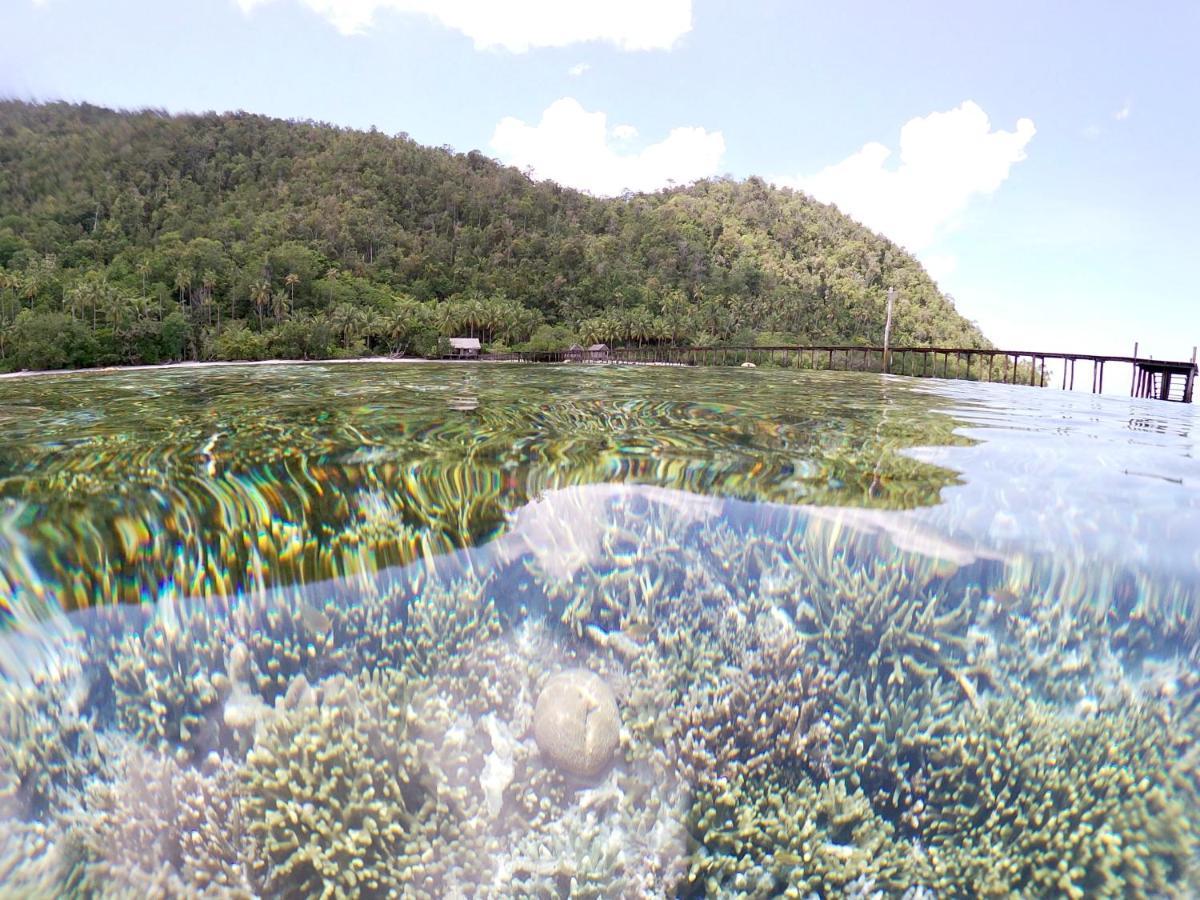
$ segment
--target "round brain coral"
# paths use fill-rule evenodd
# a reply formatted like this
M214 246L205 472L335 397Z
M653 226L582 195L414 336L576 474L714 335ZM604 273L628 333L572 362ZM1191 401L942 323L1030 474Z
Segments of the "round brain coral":
M533 726L534 737L543 756L554 766L567 773L586 778L595 778L604 772L611 764L619 742L620 718L615 698L607 684L597 674L581 669L571 669L560 672L550 677L539 694L534 711Z

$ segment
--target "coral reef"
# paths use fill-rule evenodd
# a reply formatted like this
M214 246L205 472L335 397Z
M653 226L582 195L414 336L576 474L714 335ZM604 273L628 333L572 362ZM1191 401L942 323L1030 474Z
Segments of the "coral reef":
M734 779L718 790L702 791L692 806L690 829L695 844L687 877L681 889L690 893L701 891L707 896L766 898L776 896L796 897L850 895L867 883L891 897L925 885L931 871L921 851L896 838L893 827L877 815L865 797L836 780L817 785L804 777L790 780L771 776L760 779Z
M251 881L252 848L237 791L234 765L212 754L199 769L179 764L174 757L131 747L124 752L117 777L93 785L87 794L87 817L77 815L69 838L78 848L76 883L81 892L121 898L168 898L198 893L230 900L245 900L258 895Z
M851 788L861 789L875 807L907 833L916 833L919 827L929 748L959 725L957 715L963 703L959 686L940 678L905 687L881 685L842 674L831 688L832 708L829 718L827 771L838 773Z
M72 870L72 860L62 850L61 835L56 828L39 823L9 820L0 824L0 900L54 900L71 895L69 878Z
M1150 708L1129 707L1081 716L1065 713L1037 701L997 699L962 715L957 727L930 750L931 764L925 802L930 813L923 831L936 877L932 883L936 890L977 896L1152 897L1189 894L1200 888L1196 863L1197 837L1195 773L1184 772L1171 758L1165 724Z
M83 708L87 693L80 665L74 657L67 657L59 665L22 680L0 679L0 818L36 820L71 800L102 767L103 761L94 733L89 711Z
M425 583L419 593L409 601L405 610L404 655L398 664L409 677L418 678L428 676L453 662L468 658L472 649L497 636L501 629L499 613L488 591L487 581L469 573L444 582L432 579Z
M269 705L286 692L293 679L301 674L310 681L317 681L328 675L346 670L350 652L339 639L339 629L335 626L344 615L341 606L331 599L316 600L292 592L276 591L251 596L232 607L224 628L226 645L241 643L249 653L246 679L250 688Z
M475 864L469 854L450 852L458 818L443 806L435 791L422 782L414 746L409 740L404 677L383 671L352 680L339 676L294 696L294 703L262 728L240 772L244 795L242 806L254 846L251 876L264 893L294 896L383 896L402 893L411 896L439 896Z
M152 748L170 751L179 748L192 756L201 756L219 745L219 706L228 690L228 679L224 676L227 636L221 615L173 600L164 600L146 629L126 635L108 665L114 693L117 725L125 732L137 736Z
M727 517L719 501L603 487L546 492L547 522L520 523L484 551L443 556L372 578L371 542L405 544L397 558L436 552L406 538L406 499L385 494L400 470L354 494L361 528L340 543L284 523L264 542L301 541L297 554L338 553L347 577L325 584L184 602L171 595L134 610L89 612L82 655L67 654L43 675L0 683L0 895L209 896L480 897L732 896L737 897L1188 896L1200 890L1197 802L1200 786L1200 676L1186 626L1137 584L1115 581L1099 596L985 583L975 570L964 575L786 510ZM442 509L419 527L450 520Z
M681 701L674 729L679 771L693 785L708 787L714 782L739 776L760 777L769 773L822 766L829 734L823 718L828 701L828 674L807 660L803 647L790 627L772 628L770 613L763 615L762 628L742 627L754 636L722 665L699 669Z
M966 662L968 645L967 635L979 601L979 590L971 588L955 591L929 586L928 573L913 560L903 565L877 558L857 560L818 535L805 541L803 553L789 565L764 577L763 595L778 598L788 609L819 659L830 671L866 675L882 683L903 685L911 681L927 681L942 672L966 679L960 672Z

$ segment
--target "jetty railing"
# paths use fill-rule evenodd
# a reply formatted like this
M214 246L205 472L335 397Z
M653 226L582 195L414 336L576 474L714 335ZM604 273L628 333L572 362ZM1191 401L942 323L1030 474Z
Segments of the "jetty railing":
M1089 387L1092 393L1103 393L1106 366L1123 363L1133 367L1132 396L1191 402L1198 371L1196 361L1162 361L1144 357L1002 349L901 346L888 347L851 345L771 346L651 346L617 347L600 351L515 351L483 356L488 359L536 363L618 363L640 365L709 366L768 366L815 370L880 372L917 377L938 377L1045 387L1055 386L1074 391L1077 380L1090 379ZM1047 371L1048 362L1061 363L1061 374ZM1078 363L1085 363L1083 373L1077 373Z

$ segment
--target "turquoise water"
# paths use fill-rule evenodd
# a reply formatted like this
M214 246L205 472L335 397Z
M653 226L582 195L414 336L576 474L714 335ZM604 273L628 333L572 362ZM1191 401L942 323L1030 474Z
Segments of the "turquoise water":
M657 368L354 364L201 368L0 381L0 896L1190 896L1197 890L1200 568L1200 447L1193 408L1007 386L834 373Z

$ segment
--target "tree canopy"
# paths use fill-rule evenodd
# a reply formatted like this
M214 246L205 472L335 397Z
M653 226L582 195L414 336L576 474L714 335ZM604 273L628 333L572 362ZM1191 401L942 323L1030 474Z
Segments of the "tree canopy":
M40 368L199 359L316 358L367 353L438 354L447 335L468 334L494 346L535 348L573 342L718 344L761 341L879 343L888 285L898 289L893 342L988 347L978 328L961 317L912 255L825 204L756 179L710 179L685 187L604 199L531 178L480 153L422 146L408 138L240 113L171 116L155 111L117 112L89 105L0 102L0 368Z

